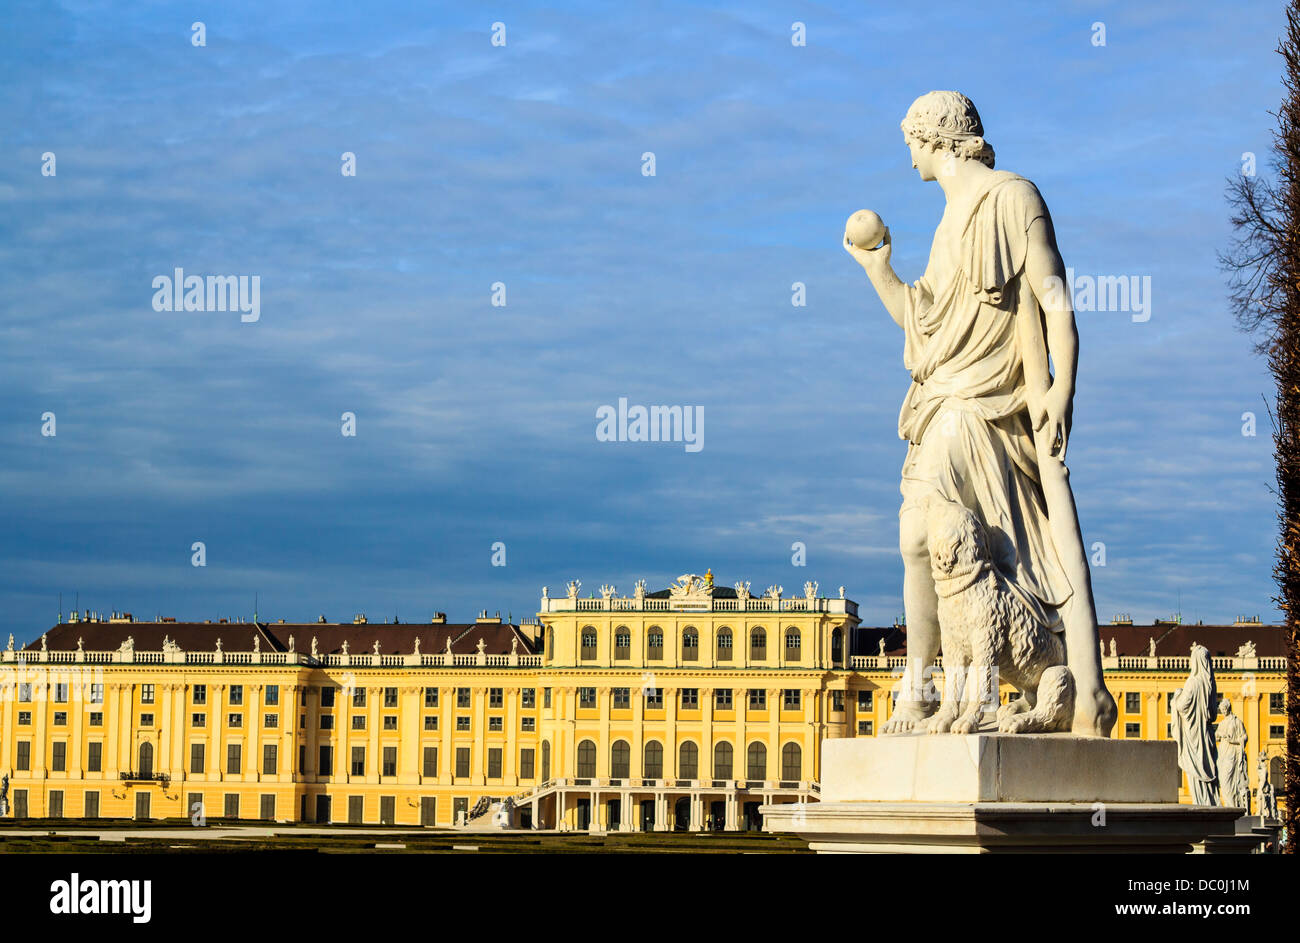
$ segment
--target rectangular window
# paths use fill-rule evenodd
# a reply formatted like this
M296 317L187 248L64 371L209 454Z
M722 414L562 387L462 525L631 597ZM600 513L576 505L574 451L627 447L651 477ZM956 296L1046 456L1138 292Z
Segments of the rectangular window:
M265 686L264 691L264 706L277 706L279 703L279 685L270 684Z
M396 796L380 796L380 825L395 825L395 820Z
M578 706L581 708L594 708L596 705L596 687L583 686L578 688L579 701Z
M751 649L750 656L751 660L758 661L765 660L766 654L766 635L761 629L754 631L751 635Z
M25 789L15 789L13 799L13 816L20 819L28 817L28 791Z
M544 708L551 708L551 688L547 687L543 689L544 696L544 700L543 704Z
M422 775L427 778L436 778L438 774L438 748L433 746L425 746L423 749L423 760Z
M264 728L277 728L279 716L278 714L265 714L263 717L263 724Z
M53 713L53 726L67 726L67 711L57 711ZM144 715L150 718L149 724L145 725L152 725L152 715Z
M533 779L535 774L535 751L531 748L522 748L520 754L520 770L519 774L521 779Z
M858 723L858 734L861 735L869 736L873 735L873 721L867 720L860 720Z
M263 764L262 775L276 775L278 772L278 748L277 744L269 743L263 745Z
M30 726L32 722L32 713L29 711L18 711L18 726Z
M95 683L90 685L90 703L95 704L103 704L103 683Z
M462 687L457 689L457 708L467 708L471 707L471 689L467 687Z
M612 707L615 709L630 709L630 688L626 687L616 687L611 689L612 699Z
M790 711L801 709L801 691L798 689L784 689L783 694L783 709Z
M521 730L527 732L531 732L535 731L535 718L529 717L521 718Z
M351 722L351 729L356 730L362 730L366 729L366 716L361 714L352 715Z
M275 812L276 798L274 794L264 794L260 796L260 801L259 818L265 821L274 821L275 817Z
M504 689L499 687L489 688L489 707L499 709L504 706Z
M620 630L615 637L615 647L614 656L616 660L626 660L630 658L631 637L630 633L624 630Z
M319 746L319 758L318 775L322 777L331 777L333 774L333 746Z
M348 796L348 820L349 824L362 824L364 813L364 796Z
M85 818L99 818L99 801L100 797L98 791L88 791L84 793L84 810L83 814Z
M1141 709L1141 696L1139 692L1128 692L1124 694L1125 704L1125 711L1128 713L1139 713Z
M663 709L664 703L663 690L658 688L646 688L644 691L644 707L647 709Z
M88 716L88 725L94 727L99 727L103 725L103 712L91 712Z
M397 730L398 726L398 719L397 715L383 715L383 730Z
M437 688L433 687L426 687L424 690L424 706L427 708L435 708L439 706L439 693Z
M857 709L860 711L869 711L873 710L874 704L873 691L869 690L857 692Z
M534 709L536 705L536 688L521 688L520 705L522 709Z
M1141 737L1141 725L1138 723L1125 723L1125 738L1136 739Z
M17 700L21 702L32 702L32 685L29 683L19 683L17 686Z
M503 731L503 717L491 717L489 720L489 725L488 727L489 731Z
M383 705L386 708L394 708L398 706L398 689L395 687L385 687L383 695L384 700Z
M242 727L243 714L238 713L229 713L227 723L230 728L238 728Z
M1269 738L1275 740L1281 740L1285 739L1285 725L1269 725Z
M30 771L31 767L31 741L18 741L15 766L16 770L21 771Z
M325 730L332 730L334 727L334 715L320 715L320 729Z
M352 706L358 708L364 708L366 705L366 690L363 688L358 688L353 692L352 702Z
M455 775L459 778L467 778L470 774L470 749L465 747L458 747L456 750L456 756Z
M205 745L201 743L192 743L190 754L190 770L192 774L203 774L205 771Z
M351 775L356 776L365 776L365 746L353 746L351 750Z
M155 688L154 684L141 684L141 704L151 704L155 703Z
M843 712L845 708L845 692L841 690L835 690L831 692L831 710L834 712Z
M594 629L584 629L581 635L581 658L586 659L596 659L597 635Z
M242 744L227 744L227 774L237 774L241 773L242 765Z
M488 765L487 774L488 778L500 778L502 774L502 760L503 752L502 748L489 748L487 761Z
M335 687L331 685L323 685L320 690L320 706L323 708L332 708L335 703Z
M239 805L239 795L236 793L228 793L224 795L224 817L228 819L238 819L240 814Z
M154 714L150 713L144 713L140 715L140 727L152 727L154 724Z
M56 683L54 686L54 701L57 703L66 703L68 700L69 685L66 683ZM152 693L153 685L145 685L150 691L150 699L147 703L152 703Z
M87 762L87 772L102 772L102 757L103 743L96 741L88 743Z
M680 692L680 701L682 710L698 710L699 706L698 699L698 688L682 688Z
M243 702L243 685L231 685L229 695L229 705L234 706L242 706Z
M438 717L435 715L426 715L424 718L424 730L438 730Z
M306 745L301 745L300 743L298 753L297 774L302 775L306 773Z
M459 731L469 731L471 728L471 718L467 716L458 716L456 719L456 729Z
M191 716L191 726L198 728L203 728L206 724L206 714L202 713L193 713Z
M647 637L647 658L655 660L663 659L663 648L664 636L662 630L652 630Z
M1285 707L1284 694L1281 692L1270 692L1269 697L1269 712L1272 714L1285 714Z
M381 775L386 776L397 776L397 748L394 746L383 746Z
M714 691L715 702L714 706L716 710L724 710L729 711L733 709L733 694L732 689L723 689L719 688Z
M66 754L67 746L65 742L57 741L51 744L51 771L62 772L66 771Z
M767 705L766 702L766 691L761 689L752 689L748 691L748 706L750 710L765 710Z
M206 685L202 684L195 684L192 689L192 703L195 705L206 705Z
M48 815L52 818L59 818L63 817L64 811L64 804L63 802L64 794L62 790L50 790L48 802Z

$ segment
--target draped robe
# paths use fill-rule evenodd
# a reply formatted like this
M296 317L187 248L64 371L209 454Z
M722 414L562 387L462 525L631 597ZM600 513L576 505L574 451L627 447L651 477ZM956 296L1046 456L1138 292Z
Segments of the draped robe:
M1057 632L1062 628L1057 611L1073 592L1054 548L1039 478L1017 320L1043 316L1024 276L1029 227L1037 218L1051 219L1038 190L1030 181L1009 172L995 172L966 211L949 207L937 228L925 274L907 290L904 314L904 364L913 377L899 417L899 435L910 443L902 471L902 515L934 492L971 510L985 527L994 566L1037 619Z

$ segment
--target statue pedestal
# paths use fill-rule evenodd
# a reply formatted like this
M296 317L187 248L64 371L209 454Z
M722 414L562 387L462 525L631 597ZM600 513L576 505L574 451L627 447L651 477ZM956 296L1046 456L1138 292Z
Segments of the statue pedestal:
M795 832L819 853L1153 852L1186 853L1213 835L1232 836L1239 809L1179 805L1176 748L1171 741L1118 740L1076 737L1070 734L1018 735L982 733L967 735L909 735L828 740L823 743L821 803L763 805L765 831ZM1209 851L1236 847L1208 844Z

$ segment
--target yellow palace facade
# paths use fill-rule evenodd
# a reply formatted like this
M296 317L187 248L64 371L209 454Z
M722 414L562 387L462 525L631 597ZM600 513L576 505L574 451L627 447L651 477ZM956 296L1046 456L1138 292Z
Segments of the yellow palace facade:
M361 616L348 623L134 621L129 615L73 615L24 648L0 652L0 794L12 818L120 818L455 826L488 822L527 828L638 830L755 828L763 803L817 801L821 742L827 738L874 735L889 715L891 690L906 660L902 628L862 628L852 599L821 595L810 581L800 594L715 587L711 577L686 576L668 590L621 595L610 585L582 598L577 581L555 598L544 588L536 620L516 627L484 614L473 623L370 624ZM1248 623L1227 627L1177 626L1102 626L1103 664L1121 710L1116 736L1167 738L1168 698L1185 681L1188 640L1202 641L1214 656L1220 689L1247 723L1252 790L1260 743L1279 761L1284 735L1284 666L1279 629ZM491 799L508 799L509 807L486 816Z

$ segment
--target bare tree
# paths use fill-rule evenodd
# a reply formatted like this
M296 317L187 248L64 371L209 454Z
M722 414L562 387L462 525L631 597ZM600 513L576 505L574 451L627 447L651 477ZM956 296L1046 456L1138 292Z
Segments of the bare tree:
M1284 614L1287 649L1287 714L1284 795L1288 853L1297 852L1297 826L1300 822L1300 620L1300 0L1291 0L1286 11L1287 26L1277 50L1284 60L1284 98L1277 112L1272 149L1275 180L1270 182L1245 173L1229 180L1227 190L1235 236L1219 261L1228 275L1230 305L1238 326L1256 339L1257 351L1265 356L1276 383L1274 435L1280 530L1274 572L1278 586L1277 605Z

